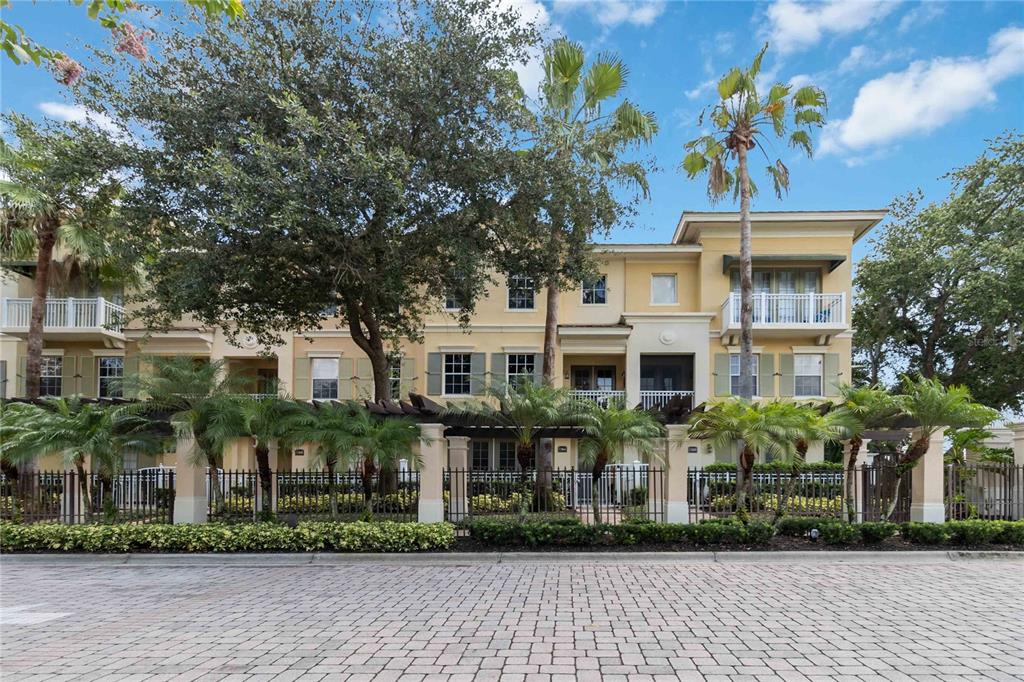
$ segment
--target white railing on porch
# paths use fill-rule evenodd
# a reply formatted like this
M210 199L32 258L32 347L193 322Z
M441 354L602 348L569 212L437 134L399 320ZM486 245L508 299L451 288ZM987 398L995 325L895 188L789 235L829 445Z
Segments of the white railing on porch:
M47 298L43 323L44 329L107 328L116 332L121 332L125 317L124 308L101 297L93 298L70 298ZM32 302L30 298L3 298L0 307L0 327L9 328L29 328Z
M591 400L602 406L606 407L612 401L625 401L625 390L620 390L594 389L596 390L574 389L571 393L577 398L583 400Z
M661 391L641 391L640 394L642 407L646 410L662 406L671 400L676 397L689 397L692 401L693 391L659 390Z
M846 324L846 294L790 293L785 294L753 293L753 325L783 327L795 325L840 327ZM730 294L722 306L723 319L727 326L740 326L741 306L740 293L735 292Z

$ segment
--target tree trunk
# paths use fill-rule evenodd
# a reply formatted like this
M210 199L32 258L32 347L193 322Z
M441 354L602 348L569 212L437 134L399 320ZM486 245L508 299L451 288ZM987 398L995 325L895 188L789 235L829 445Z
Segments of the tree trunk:
M545 384L551 386L555 385L557 331L559 314L560 287L556 273L547 283L545 329L543 347L543 360L542 377ZM553 442L549 447L540 447L537 456L537 476L534 506L543 505L550 509L552 494Z
M888 506L881 521L889 521L896 508L899 497L900 484L904 476L913 469L928 450L930 435L924 435L911 443L900 459L895 469L892 486L892 495Z
M773 523L778 526L785 515L789 502L793 495L797 483L802 472L802 465L805 460L808 444L806 440L802 439L797 442L797 451L798 455L792 462L789 479L777 502Z
M742 516L746 514L746 498L748 481L752 480L752 469L755 457L754 452L744 443L737 465L736 506L736 513Z
M261 509L258 511L269 513L272 509L271 499L272 491L272 474L269 463L269 447L265 444L259 443L255 449L255 455L261 490Z
M516 443L516 458L519 465L521 473L520 484L520 493L521 497L520 501L519 518L520 522L525 521L526 512L529 506L530 488L531 488L527 473L531 465L534 458L534 445L532 441L528 443Z
M373 493L373 486L372 479L376 469L372 455L367 455L362 459L361 476L363 488L365 520L370 520L373 515L372 499Z
M846 508L846 515L848 522L852 523L856 521L856 510L855 487L856 465L863 439L860 435L854 435L849 442L849 457L846 468L844 479L844 504Z
M33 286L30 320L27 341L25 388L27 399L37 399L40 395L40 381L44 323L48 290L50 268L59 225L55 219L49 219L38 229L38 240L36 270Z
M218 468L218 460L207 448L201 446L206 455L208 470L208 479L210 482L210 488L214 503L214 510L215 514L222 514L225 508L224 493L221 483Z
M600 480L607 465L608 457L606 453L601 453L596 456L592 472L592 506L594 517L594 523L598 524L602 523L600 500Z
M327 460L326 465L328 476L328 491L330 514L332 521L336 521L338 516L338 505L337 492L335 482L335 468L336 460L332 458Z
M752 297L752 253L750 209L750 184L747 160L747 148L742 141L737 145L738 163L738 180L740 184L740 273L741 307L740 364L739 393L742 398L751 399L754 393L753 388Z
M80 456L75 459L74 463L79 483L80 492L82 499L82 504L84 511L86 521L91 520L93 511L89 488L89 480L84 467L84 459Z

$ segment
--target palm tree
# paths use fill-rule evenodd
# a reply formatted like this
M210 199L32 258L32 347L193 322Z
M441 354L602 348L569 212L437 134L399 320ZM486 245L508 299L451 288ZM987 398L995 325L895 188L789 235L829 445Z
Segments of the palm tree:
M878 427L898 414L899 408L893 396L879 386L873 385L856 387L845 384L838 387L841 395L836 412L842 413L846 424L844 439L848 441L849 453L844 476L844 502L845 514L849 522L856 521L855 478L859 452L863 442L863 434L866 429Z
M580 460L592 468L592 505L595 523L601 523L601 516L599 488L600 480L609 461L626 447L634 447L639 456L649 459L661 456L653 444L664 435L663 427L649 412L625 408L621 403L614 401L604 408L592 401L581 401L576 420L583 433L579 443Z
M112 243L117 225L117 203L123 189L108 162L109 154L99 152L111 143L101 134L79 126L63 130L52 128L41 129L27 118L15 114L2 117L19 142L17 149L0 140L0 256L4 261L34 258L36 264L27 341L25 389L28 399L39 398L43 332L47 296L51 283L55 251L62 250L65 264L86 261L93 263L93 272L109 277L135 279L134 267L114 267L119 260Z
M791 95L792 86L779 83L772 85L765 97L758 93L757 82L763 57L768 47L767 42L747 69L733 67L718 83L718 101L712 106L709 117L714 130L687 143L682 167L691 179L707 171L709 197L716 202L729 192L740 198L740 246L741 336L739 396L748 399L753 397L752 304L752 273L750 201L757 188L750 178L748 152L759 144L769 164L766 170L780 199L789 186L789 171L780 158L772 163L765 150L767 134L784 139L790 126L796 129L789 135L789 146L802 148L810 157L813 151L809 130L824 124L824 112L827 105L825 92L811 84L800 88ZM787 121L787 110L793 111L792 124ZM703 126L703 112L697 126ZM734 160L736 169L729 170Z
M785 460L794 456L796 444L804 433L805 421L789 404L777 401L758 403L737 397L716 402L703 412L694 412L690 422L690 433L692 437L710 440L717 452L726 452L738 443L741 449L737 462L736 502L737 512L744 515L746 488L751 478L753 467L758 455L771 455Z
M379 471L392 471L396 469L399 459L412 457L412 446L420 439L420 433L416 424L409 419L398 417L390 417L382 418L371 414L368 410L361 408L354 412L348 426L351 438L350 443L354 453L360 460L360 470L363 487L366 520L372 517L373 476Z
M147 399L124 408L136 412L165 415L178 435L194 438L196 444L193 465L204 464L209 468L209 480L217 511L223 510L223 492L217 471L222 462L224 449L228 442L244 431L241 405L243 400L241 393L246 385L246 377L230 375L223 360L206 361L188 356L175 356L170 358L160 357L152 358L152 371L126 376L121 382L123 392L136 394Z
M898 504L899 482L905 474L913 469L927 452L932 436L943 429L984 428L1000 416L997 411L974 402L970 392L965 386L951 386L947 388L936 378L928 379L919 375L916 380L904 375L902 382L902 393L895 398L902 412L917 422L917 438L909 442L905 450L899 457L895 467L894 488L888 497L890 501L882 520L888 520Z
M269 462L269 452L272 442L277 441L280 449L281 443L292 441L297 433L311 425L315 417L311 410L295 401L281 398L275 395L268 395L259 397L244 397L239 403L241 434L249 436L253 439L255 456L262 492L262 511L269 512L271 503L272 474Z
M66 464L75 468L87 515L91 516L93 509L88 476L85 468L88 463L109 492L113 479L122 471L125 452L154 453L162 452L167 440L157 432L152 422L114 407L82 402L81 398L45 398L41 404L20 403L10 405L0 417L0 457L15 464L47 455L58 454ZM109 495L104 501L105 507L114 504Z
M518 382L507 387L489 389L488 394L493 401L453 402L442 414L462 417L471 422L502 429L516 441L516 458L522 472L523 496L520 517L525 517L526 503L529 496L526 472L532 465L538 442L543 429L570 424L578 412L567 389L557 389L547 385L536 385L531 382ZM550 470L538 472L533 499L534 509L550 509L550 500L545 498L551 491Z
M338 514L338 501L335 477L339 463L347 468L358 461L355 439L351 427L357 413L364 408L353 402L317 403L317 408L313 413L313 419L298 426L294 432L295 441L311 443L311 464L317 468L326 468L328 476L328 493L331 519L336 521Z

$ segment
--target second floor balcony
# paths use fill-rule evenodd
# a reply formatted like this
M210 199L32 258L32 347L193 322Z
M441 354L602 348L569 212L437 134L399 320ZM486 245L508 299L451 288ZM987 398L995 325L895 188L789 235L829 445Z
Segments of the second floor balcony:
M754 330L762 332L807 332L825 334L834 334L848 329L846 293L755 293L753 295L752 321ZM722 336L739 332L741 325L741 294L733 291L722 305Z
M102 297L90 298L69 298L47 298L43 322L44 337L67 340L96 340L103 337L123 340L122 330L125 318L125 308ZM22 338L27 337L31 316L32 299L28 298L2 298L0 302L0 329L3 333Z

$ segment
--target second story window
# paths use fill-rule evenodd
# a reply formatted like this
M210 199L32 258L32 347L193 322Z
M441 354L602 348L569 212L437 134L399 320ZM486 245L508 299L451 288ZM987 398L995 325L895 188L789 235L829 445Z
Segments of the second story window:
M740 395L740 354L730 354L730 390L733 395ZM759 395L758 390L758 377L759 355L755 353L752 357L753 361L752 365L753 395Z
M602 305L607 303L606 275L602 274L595 278L583 281L582 296L582 303L586 305Z
M40 372L40 396L60 396L62 391L63 357L59 356L43 356L41 359Z
M461 305L457 299L454 295L449 294L445 296L444 309L447 311L457 311L461 310Z
M535 358L534 354L507 354L507 381L510 386L516 386L523 382L532 382L534 377L535 367Z
M467 395L471 393L471 353L449 353L444 355L443 389L444 395Z
M509 310L533 310L535 306L534 301L535 295L533 278L515 275L508 277L508 297L507 302Z
M336 400L339 396L339 360L335 358L312 358L312 398L316 400Z
M795 354L794 359L794 396L822 396L823 354Z
M401 372L402 356L399 354L394 354L389 357L389 383L390 397L395 400L400 400L402 396L402 376Z
M118 397L122 395L120 386L117 384L123 375L124 365L124 359L121 357L100 357L98 360L98 396L111 398Z
M655 274L651 276L651 303L657 305L669 305L678 303L677 285L677 279L675 274Z

